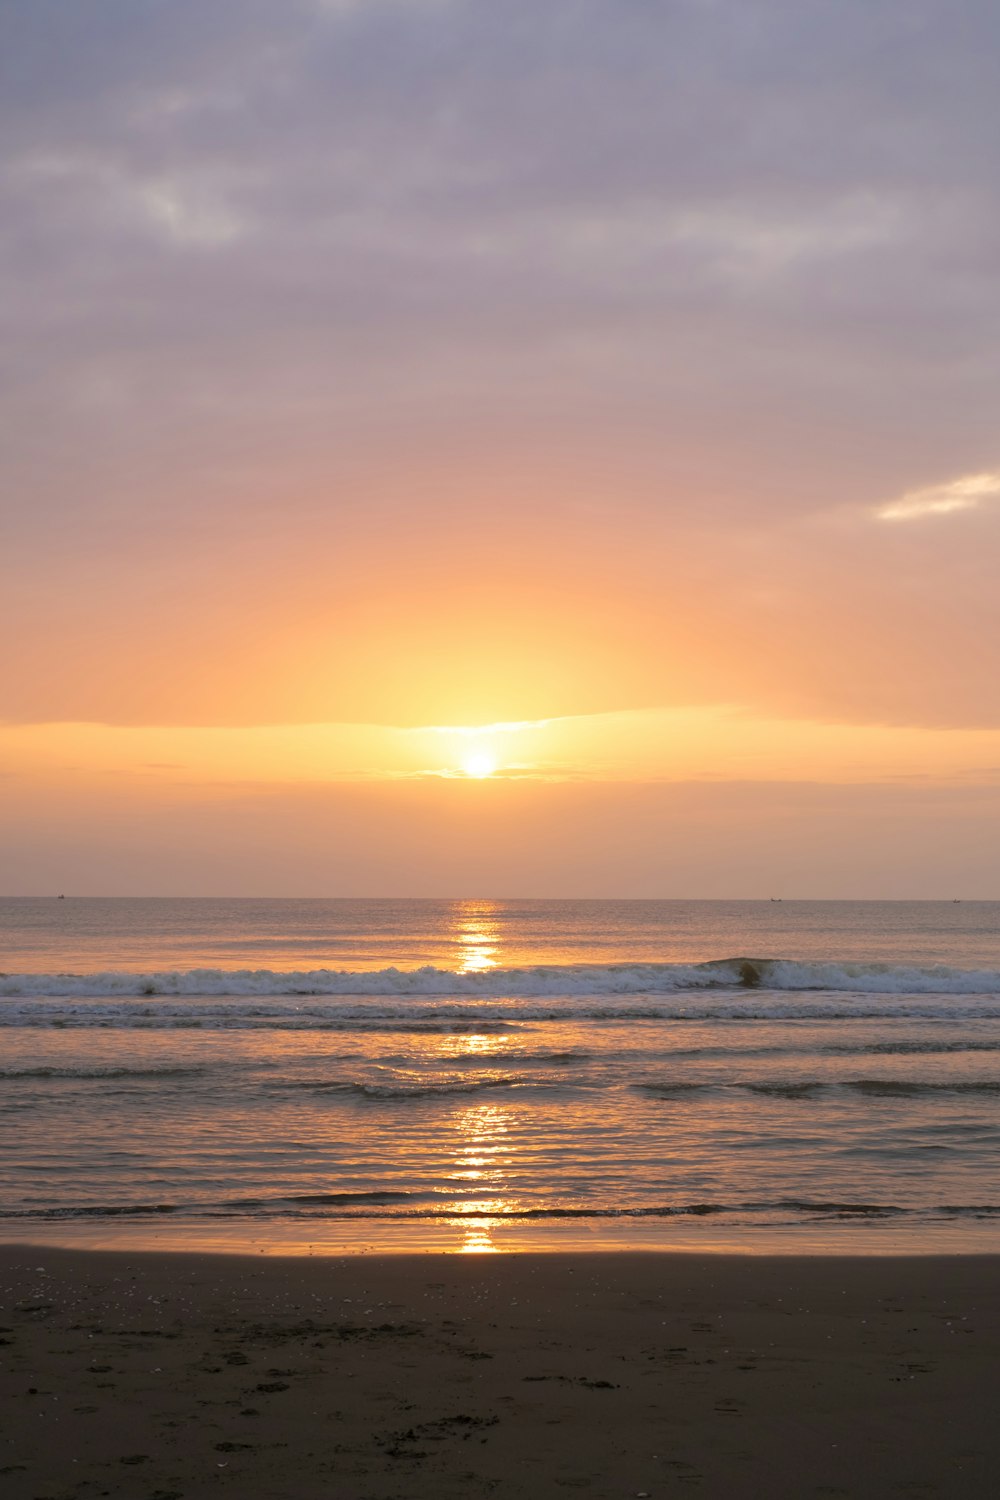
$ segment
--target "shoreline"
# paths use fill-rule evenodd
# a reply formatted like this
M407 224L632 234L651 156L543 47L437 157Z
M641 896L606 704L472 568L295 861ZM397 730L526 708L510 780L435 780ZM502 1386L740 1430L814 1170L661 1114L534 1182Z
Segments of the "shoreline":
M86 1252L183 1253L280 1257L421 1256L597 1255L662 1254L785 1257L909 1258L1000 1255L1000 1216L924 1219L831 1212L805 1220L763 1223L711 1214L534 1219L475 1214L427 1217L261 1219L193 1218L177 1213L39 1219L28 1217L0 1221L0 1249L34 1246Z
M1000 1256L747 1255L670 1252L592 1252L497 1255L223 1255L187 1251L71 1250L36 1244L0 1245L0 1391L9 1420L0 1449L0 1474L9 1500L100 1494L192 1500L229 1493L240 1500L391 1500L395 1497L558 1495L567 1487L595 1497L701 1495L723 1497L845 1495L873 1500L898 1493L975 1497L995 1494L997 1443L991 1373L1000 1350Z

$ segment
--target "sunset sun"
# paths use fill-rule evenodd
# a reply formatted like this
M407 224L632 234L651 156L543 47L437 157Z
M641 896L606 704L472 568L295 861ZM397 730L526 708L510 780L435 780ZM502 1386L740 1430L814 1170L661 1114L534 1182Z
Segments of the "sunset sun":
M462 769L467 777L478 779L484 779L493 775L497 768L496 757L490 752L486 750L475 750L467 754L462 761Z

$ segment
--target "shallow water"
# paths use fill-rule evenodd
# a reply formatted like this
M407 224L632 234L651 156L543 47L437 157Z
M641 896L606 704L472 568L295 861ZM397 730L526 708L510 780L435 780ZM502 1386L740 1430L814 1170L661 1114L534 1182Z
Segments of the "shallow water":
M926 1250L1000 1248L1000 904L985 903L841 903L90 901L0 902L4 978L0 978L0 1235L85 1243L170 1242L279 1246L502 1248L527 1244Z

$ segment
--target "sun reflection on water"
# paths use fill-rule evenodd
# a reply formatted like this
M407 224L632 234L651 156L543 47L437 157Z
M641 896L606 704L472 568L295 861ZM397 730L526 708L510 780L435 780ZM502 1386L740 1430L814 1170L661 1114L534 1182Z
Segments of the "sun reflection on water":
M498 966L501 935L498 919L499 908L496 902L482 901L464 901L456 904L454 934L459 950L459 972L467 974L483 972Z
M507 1035L471 1033L460 1038L460 1055L468 1057L496 1058L501 1056L511 1047L511 1038Z
M461 1244L453 1252L459 1254L495 1254L501 1252L501 1247L497 1245L492 1237L497 1221L492 1219L477 1218L476 1221L459 1225L463 1236ZM470 1205L466 1212L473 1211Z
M452 1223L463 1235L455 1253L497 1253L500 1249L493 1237L501 1216L516 1206L514 1200L507 1196L507 1165L510 1155L508 1113L503 1107L495 1105L477 1105L462 1111L455 1120L459 1139L452 1176L457 1181L474 1185L484 1196L466 1201L459 1205Z

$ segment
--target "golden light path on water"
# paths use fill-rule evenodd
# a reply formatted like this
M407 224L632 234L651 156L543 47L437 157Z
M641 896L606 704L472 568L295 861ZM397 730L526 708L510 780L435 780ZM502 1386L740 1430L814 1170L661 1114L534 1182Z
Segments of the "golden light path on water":
M485 971L498 966L501 931L497 918L498 907L495 903L487 901L468 901L460 904L456 917L454 937L459 949L459 972L467 974Z
M474 1184L485 1196L462 1203L459 1217L452 1221L463 1236L461 1244L456 1247L457 1253L496 1253L499 1249L492 1236L502 1219L495 1218L516 1208L515 1201L502 1195L507 1184L505 1167L510 1155L508 1113L501 1105L475 1105L462 1111L455 1120L459 1139L453 1176L457 1181ZM474 1043L488 1043L490 1038L470 1037L468 1041ZM470 1046L469 1051L488 1050Z
M455 1119L459 1140L454 1173L455 1180L473 1184L492 1195L462 1203L459 1217L451 1221L463 1236L456 1253L497 1253L500 1248L492 1236L503 1220L495 1217L516 1208L514 1200L501 1196L506 1185L504 1164L510 1157L509 1131L506 1111L498 1105L480 1105L463 1110ZM459 948L459 972L466 974L482 973L498 966L501 937L497 904L489 901L468 901L461 903L456 915L455 939ZM470 1034L461 1039L463 1053L487 1061L504 1051L506 1040L491 1034Z

